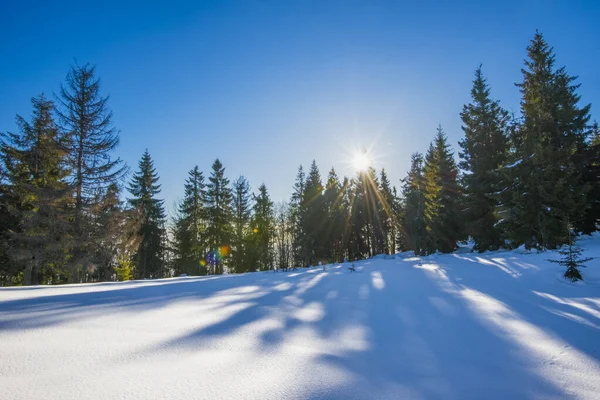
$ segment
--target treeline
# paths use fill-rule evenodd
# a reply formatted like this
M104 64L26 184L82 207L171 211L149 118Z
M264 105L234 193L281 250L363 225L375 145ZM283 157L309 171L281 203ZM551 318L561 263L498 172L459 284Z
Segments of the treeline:
M110 156L120 140L92 66L73 66L54 102L41 95L32 99L33 113L30 123L17 115L18 133L3 133L0 151L0 285L19 285L157 278L183 274L202 275L292 268L347 259L352 260L400 250L413 250L417 255L455 251L459 242L471 239L477 251L519 247L553 249L571 241L571 232L590 233L597 230L600 217L600 128L590 121L590 105L579 105L576 78L555 65L554 52L538 32L527 49L522 81L516 85L522 94L520 115L510 115L493 97L480 67L475 72L470 103L465 105L461 114L464 137L459 143L458 163L441 125L425 154L413 153L410 169L398 190L389 180L386 171L369 168L353 177L338 177L333 167L324 178L314 160L307 171L300 165L289 201L274 204L264 183L254 193L244 176L230 182L218 158L207 176L197 167L190 169L174 219L168 222L160 192L159 177L148 150L143 154L137 169L129 179L123 162Z

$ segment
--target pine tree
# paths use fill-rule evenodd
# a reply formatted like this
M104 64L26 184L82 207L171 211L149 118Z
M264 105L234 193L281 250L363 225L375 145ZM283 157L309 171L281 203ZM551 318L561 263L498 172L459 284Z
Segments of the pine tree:
M578 222L586 210L585 199L589 188L582 178L581 152L585 149L585 141L589 134L588 124L590 105L578 107L580 96L575 93L579 86L573 82L577 79L567 74L564 67L556 69L554 51L538 31L527 50L529 59L525 61L522 83L517 84L523 97L521 102L522 124L512 137L516 152L516 160L511 169L514 183L513 192L512 238L517 243L525 243L526 247L547 248L552 249L568 241L563 228L566 216Z
M231 256L231 268L237 273L246 272L256 267L249 265L250 259L248 252L250 243L249 242L252 230L251 225L252 208L250 186L246 178L240 176L233 186L233 231L231 243L232 247Z
M232 192L229 186L229 181L224 175L225 168L217 158L212 165L212 170L207 187L207 236L209 247L212 252L217 252L220 246L228 246L231 239L231 224L232 212L231 208L232 198ZM210 260L213 274L222 274L224 271L223 261L216 257Z
M206 186L203 174L196 165L188 174L188 177L184 185L184 197L182 201L179 205L177 215L174 222L173 239L175 253L174 268L177 275L184 273L188 275L203 275L207 272L201 264L201 261L206 253L207 248L206 241L206 225L207 211L205 206L206 198Z
M438 251L446 253L451 252L456 249L458 241L462 235L458 212L458 205L460 190L457 180L457 168L450 147L447 143L447 139L440 125L437 134L427 153L425 161L425 214L426 228L430 238L427 243L427 253Z
M481 252L496 249L503 245L504 240L503 233L500 228L500 199L497 193L503 190L504 181L499 169L506 163L508 150L508 134L509 114L499 106L499 102L490 99L490 90L482 73L481 66L476 70L471 93L471 104L464 105L461 116L465 138L458 143L463 150L459 154L462 160L459 166L464 172L462 179L464 185L465 195L463 199L465 230L475 243L475 249Z
M128 202L142 214L141 226L139 231L140 241L135 258L136 276L139 279L162 277L165 275L164 260L164 253L165 219L164 200L155 198L160 192L159 178L148 150L146 149L138 165L138 171L134 175L129 187L129 191L133 196Z
M274 234L274 204L271 200L266 187L263 183L258 189L259 193L254 196L254 209L252 221L253 231L253 253L256 260L256 267L251 265L250 270L253 271L257 268L260 270L267 270L272 269L274 258L273 252Z
M91 215L90 210L94 205L98 192L105 191L108 186L119 181L126 174L126 168L119 158L114 159L109 155L119 144L119 134L112 124L112 112L107 108L108 97L101 96L99 79L95 75L95 66L87 65L72 67L66 78L66 85L61 86L59 100L61 106L58 111L61 123L61 128L67 135L68 164L71 171L71 183L75 192L74 216L76 248L70 262L73 273L72 280L79 281L80 268L89 261L88 255L93 253L93 241L90 234L91 226L85 219Z
M17 122L21 132L17 134L9 133L2 135L1 151L6 177L2 199L7 221L15 229L9 234L5 234L4 251L11 262L24 264L22 284L26 285L56 281L59 269L66 261L72 245L68 214L71 201L71 191L65 179L69 172L65 165L64 139L53 119L54 104L42 95L32 99L33 115L31 124L18 115Z
M425 193L424 160L422 154L417 152L411 155L411 168L406 177L403 181L404 185L402 190L403 202L399 234L402 249L405 250L411 249L417 255L421 255L426 254L428 237L426 226L425 209L426 202Z

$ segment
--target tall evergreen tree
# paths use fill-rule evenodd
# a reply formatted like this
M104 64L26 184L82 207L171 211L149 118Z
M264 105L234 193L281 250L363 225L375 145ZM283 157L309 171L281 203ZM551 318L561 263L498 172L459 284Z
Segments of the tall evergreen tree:
M233 186L233 219L232 217L233 228L231 244L232 248L230 265L236 273L246 272L253 267L248 263L251 261L248 252L252 249L249 249L249 242L252 230L251 225L252 210L250 186L246 178L240 176Z
M329 172L323 197L324 206L327 217L324 229L323 240L324 255L328 261L337 261L343 259L343 251L342 247L343 233L345 222L342 206L342 186L333 167Z
M326 215L322 196L323 192L323 188L319 170L315 160L313 160L306 180L306 184L301 206L304 212L302 220L302 232L303 236L302 247L302 257L304 264L313 265L324 257L324 253L322 243L322 239Z
M427 252L431 253L437 250L446 253L451 252L456 249L458 241L462 235L458 211L458 205L460 190L457 180L457 168L445 134L439 125L436 137L430 146L425 159L425 218L427 231L430 237L428 244Z
M212 165L212 170L207 187L207 235L209 247L213 252L217 251L220 246L228 246L231 240L232 194L228 179L224 175L225 168L217 158ZM216 257L211 262L212 273L221 275L224 271L223 261Z
M588 126L590 105L578 106L580 97L576 92L580 85L574 83L575 77L568 75L564 67L556 69L554 51L546 42L541 33L537 32L527 49L528 57L522 70L523 80L518 86L523 97L521 103L522 123L513 136L516 159L511 168L513 187L513 205L511 237L517 243L525 243L526 247L548 248L553 249L569 240L564 230L565 220L580 221L586 209L586 197L589 187L582 178L584 156L581 157L589 131Z
M176 274L185 273L189 275L202 275L206 274L205 267L201 265L201 261L206 253L206 224L207 212L205 207L206 197L206 186L203 174L196 165L188 174L188 177L184 185L184 197L178 208L178 212L175 220L173 232L173 239L175 251L175 258L174 262Z
M503 190L504 181L500 169L506 162L509 148L508 143L508 135L509 113L500 107L499 102L491 99L489 88L480 67L476 69L471 94L471 104L464 105L461 116L465 138L458 143L463 150L459 153L462 160L459 166L464 172L462 179L464 185L465 195L463 199L465 230L475 243L475 248L481 252L496 249L503 245L504 239L500 226L500 199L497 193Z
M133 197L128 202L141 213L142 219L141 226L139 231L140 241L135 258L136 270L135 276L140 279L161 277L165 276L164 253L165 219L164 200L156 198L160 191L159 178L148 150L146 149L138 165L138 170L134 175L129 187L129 191Z
M425 215L425 192L424 159L422 154L418 153L414 153L411 157L411 168L404 180L403 193L403 209L401 225L401 239L404 249L409 249L413 250L415 254L420 255L425 254L427 249L427 235Z
M589 234L598 230L600 223L600 128L597 122L594 122L592 126L592 133L590 142L586 143L585 158L585 166L582 173L582 179L588 186L590 190L587 194L586 204L587 208L585 214L577 221L573 225L577 231L585 234Z
M382 251L386 254L395 253L396 249L396 237L397 215L397 200L385 169L382 169L380 173L380 194L378 198L380 202L380 219L382 226L382 232L384 240Z
M294 186L294 190L290 200L290 212L292 220L292 255L294 262L294 267L299 267L305 265L305 260L303 260L303 244L305 241L303 227L303 222L305 217L304 196L306 184L306 176L302 165L300 165L298 169Z
M7 221L15 229L9 234L5 234L4 252L11 262L24 265L22 284L26 285L40 283L55 282L59 273L57 269L63 266L67 259L72 244L68 215L71 199L70 189L65 180L68 170L65 164L64 139L53 119L54 104L42 95L32 99L33 115L31 124L18 115L17 122L21 132L17 134L7 133L3 135L0 149L7 179L4 186L5 190L2 199Z
M91 215L90 210L98 199L97 193L105 190L110 185L119 181L126 174L126 167L120 159L111 157L111 153L119 144L119 134L112 124L112 112L107 108L108 97L103 97L100 92L100 83L95 74L95 67L88 64L83 66L75 65L67 75L65 85L61 86L58 114L61 122L61 128L67 136L67 157L71 175L71 184L74 189L74 216L76 248L70 261L73 272L72 280L78 281L80 269L89 261L89 255L93 253L93 239L90 232L94 227L85 219Z
M249 266L251 271L257 268L260 270L267 270L272 269L274 258L273 243L274 245L274 229L275 225L274 218L274 204L271 200L265 185L261 184L258 189L259 193L254 198L254 209L252 221L253 229L253 251L256 261L256 267L253 265Z

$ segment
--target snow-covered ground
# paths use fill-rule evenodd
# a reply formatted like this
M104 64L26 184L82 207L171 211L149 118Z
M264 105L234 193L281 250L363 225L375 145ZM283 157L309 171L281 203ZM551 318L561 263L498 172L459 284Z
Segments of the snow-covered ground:
M583 272L586 282L574 285L561 279L562 267L544 261L555 253L530 254L514 251L479 254L463 252L419 258L404 254L392 259L377 258L358 262L356 274L340 265L286 272L85 285L0 289L0 398L5 399L489 399L600 399L600 259L593 260ZM600 257L600 236L580 240L586 256Z

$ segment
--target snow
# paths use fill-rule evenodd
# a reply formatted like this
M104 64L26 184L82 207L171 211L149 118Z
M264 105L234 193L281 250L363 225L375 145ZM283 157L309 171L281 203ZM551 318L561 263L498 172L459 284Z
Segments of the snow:
M408 253L356 262L357 272L348 272L350 263L287 272L267 272L233 276L176 278L152 281L0 289L0 386L5 399L312 399L599 399L600 385L600 261L595 258L583 272L585 283L572 284L561 278L562 268L545 260L557 254L503 251L415 257ZM600 257L600 235L579 241L585 256Z

